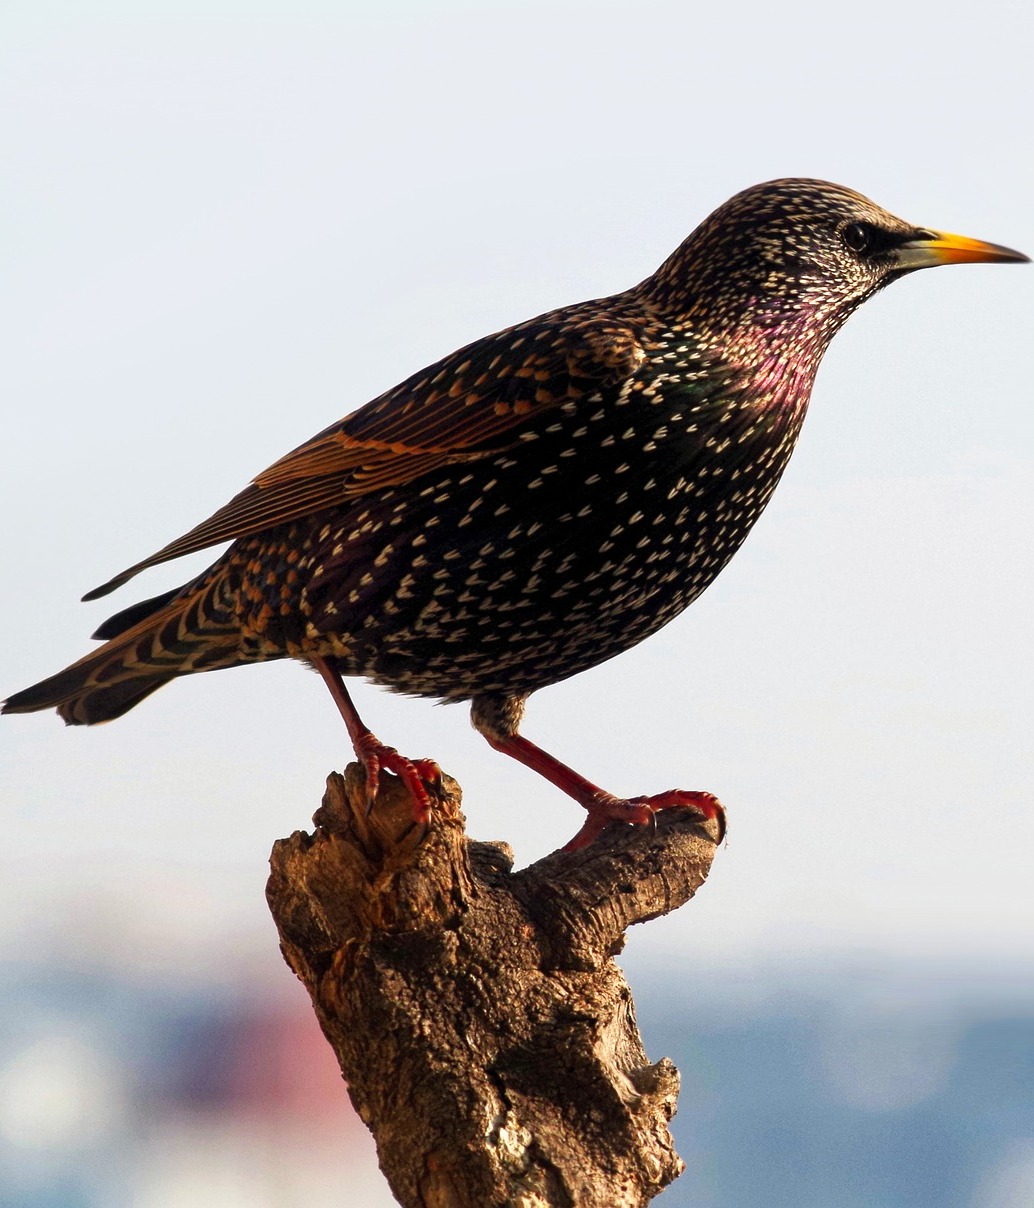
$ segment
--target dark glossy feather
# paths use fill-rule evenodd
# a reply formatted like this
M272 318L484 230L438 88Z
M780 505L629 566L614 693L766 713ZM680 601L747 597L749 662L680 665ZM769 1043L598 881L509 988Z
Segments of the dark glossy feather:
M444 466L479 460L510 447L547 412L607 382L620 382L644 360L635 331L626 323L598 319L607 299L545 315L475 342L407 380L281 458L216 513L183 536L84 595L86 601L112 592L145 569L225 541L257 533L390 486L411 482Z

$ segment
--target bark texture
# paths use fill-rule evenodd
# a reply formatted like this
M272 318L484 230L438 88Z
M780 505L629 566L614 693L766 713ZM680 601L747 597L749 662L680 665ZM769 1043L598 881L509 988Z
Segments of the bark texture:
M505 844L470 842L465 835L458 786L446 776L428 834L413 829L408 794L394 777L383 775L375 809L366 814L364 772L354 765L330 776L313 835L300 832L274 845L267 895L287 962L306 986L359 1113L374 1134L384 1172L398 1201L407 1208L489 1208L493 1206L607 1208L644 1205L683 1170L667 1127L676 1105L680 1078L668 1059L650 1064L637 1030L631 993L612 956L622 947L625 928L674 910L690 898L706 877L715 848L717 829L678 809L659 814L655 829L614 826L584 851L557 852L515 873Z

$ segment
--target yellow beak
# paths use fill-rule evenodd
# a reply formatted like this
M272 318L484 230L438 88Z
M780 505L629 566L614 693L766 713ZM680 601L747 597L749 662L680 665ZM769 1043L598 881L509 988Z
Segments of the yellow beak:
M917 233L917 237L901 245L897 252L897 261L900 268L910 270L945 264L983 262L1029 262L1029 257L1020 252L998 245L955 234L931 230L924 230Z

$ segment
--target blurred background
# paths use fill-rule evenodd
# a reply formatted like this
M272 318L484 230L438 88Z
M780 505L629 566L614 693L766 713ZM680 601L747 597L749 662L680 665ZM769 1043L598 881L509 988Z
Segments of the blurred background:
M155 569L113 599L79 605L80 594L201 520L282 453L423 365L475 337L557 305L622 289L647 275L711 209L740 188L772 176L813 175L852 186L909 220L1033 251L1029 5L993 0L978 15L946 3L746 4L289 0L7 0L0 11L0 213L2 246L0 694L19 689L79 657L106 615L201 570L206 556ZM832 344L798 451L773 502L732 564L687 614L637 650L532 699L525 733L617 793L712 789L728 804L731 833L699 898L675 915L634 931L624 958L651 1058L672 1057L684 1075L676 1138L690 1169L658 1202L720 1208L1025 1208L1034 1202L1034 814L1029 807L1032 676L1030 524L1034 461L1028 366L1034 271L966 266L915 276L868 303ZM113 726L65 730L54 716L5 717L0 725L0 1198L3 1208L381 1206L392 1202L299 986L280 959L262 894L272 840L308 825L329 771L351 758L344 731L320 681L287 663L175 683ZM579 811L544 782L491 752L456 709L356 686L357 705L378 735L412 755L432 755L463 784L470 833L510 841L525 864L568 839Z

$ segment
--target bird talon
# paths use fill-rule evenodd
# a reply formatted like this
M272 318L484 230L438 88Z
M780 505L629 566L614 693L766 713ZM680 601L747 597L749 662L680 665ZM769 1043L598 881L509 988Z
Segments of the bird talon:
M443 771L436 761L426 757L410 761L416 773L423 782L436 788L440 787L442 783Z
M669 809L689 809L705 820L717 819L719 831L718 842L722 843L726 832L725 810L714 794L702 791L670 790L660 794L623 799L604 793L597 793L586 807L589 816L577 834L564 846L563 850L577 850L588 845L612 822L622 822L636 826L651 827L651 835L657 830L657 813Z
M654 817L662 810L673 809L689 809L695 812L704 820L717 820L719 832L718 843L723 842L727 830L725 810L718 798L710 792L673 789L660 794L635 798L631 801L645 805Z
M366 779L366 816L372 812L379 792L381 773L386 771L399 777L409 792L412 800L414 823L429 826L432 804L427 788L441 785L442 772L437 762L426 758L413 761L400 754L398 750L383 743L370 731L364 727L353 735L353 745L357 756L364 768Z

